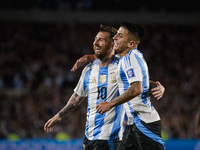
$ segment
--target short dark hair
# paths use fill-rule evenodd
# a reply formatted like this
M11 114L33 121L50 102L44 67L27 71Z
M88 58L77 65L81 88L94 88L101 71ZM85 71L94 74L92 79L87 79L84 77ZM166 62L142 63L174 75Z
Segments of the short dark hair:
M144 30L142 26L136 23L132 22L121 22L120 25L128 30L130 30L128 31L141 41L144 36Z
M117 34L117 29L114 28L114 27L103 25L101 24L99 28L99 32L109 32L110 33L110 37L113 41L113 37Z

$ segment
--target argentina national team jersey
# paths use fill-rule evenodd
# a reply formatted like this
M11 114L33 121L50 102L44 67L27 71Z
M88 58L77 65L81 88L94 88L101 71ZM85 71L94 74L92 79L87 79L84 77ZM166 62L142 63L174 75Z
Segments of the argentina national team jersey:
M118 64L117 80L119 85L119 89L120 95L124 93L129 87L131 83L138 81L141 81L143 90L142 94L141 94L129 101L123 104L125 110L128 117L128 125L129 125L133 124L141 120L145 122L146 123L148 123L160 120L159 114L157 112L151 103L150 98L147 93L149 88L149 77L148 68L146 63L141 52L140 53L137 49L133 49L127 53L124 57L120 58L119 65Z
M107 112L102 115L97 112L96 107L100 102L100 101L104 101L108 102L114 98L118 96L119 92L118 91L118 87L116 78L117 72L117 68L119 60L117 57L114 57L112 61L107 67L101 68L99 65L99 61L98 59L86 66L83 71L79 81L74 91L76 93L80 96L84 97L88 96L87 118L86 123L85 136L90 140L111 140L117 138L122 131L123 129L120 130L120 124L122 124L122 119L120 118L124 116L124 114L121 108L122 106L120 105L111 109L111 110Z

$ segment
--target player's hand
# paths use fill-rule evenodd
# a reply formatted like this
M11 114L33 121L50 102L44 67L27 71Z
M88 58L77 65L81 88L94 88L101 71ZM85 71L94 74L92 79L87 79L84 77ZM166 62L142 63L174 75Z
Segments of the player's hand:
M56 114L55 116L48 120L44 126L44 131L47 133L51 133L53 129L54 126L61 121L62 118L58 116L60 115Z
M103 115L104 113L105 112L111 109L111 107L109 103L110 102L99 102L101 103L96 106L97 112Z
M156 87L152 89L151 88L152 94L158 101L163 95L165 90L165 87L161 85L162 84L158 81L156 81L156 83L157 87Z
M75 71L80 67L87 63L88 61L88 55L84 55L84 56L78 59L71 70L72 71L74 72Z
M91 62L95 60L96 59L98 59L93 55L84 55L84 56L78 59L71 70L72 71L74 72L75 71L80 67L89 62Z

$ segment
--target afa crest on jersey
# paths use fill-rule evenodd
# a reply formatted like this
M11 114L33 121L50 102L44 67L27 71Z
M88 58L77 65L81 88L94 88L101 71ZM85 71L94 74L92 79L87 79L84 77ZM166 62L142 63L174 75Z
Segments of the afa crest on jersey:
M106 79L106 75L101 75L100 77L100 81L102 84L105 83Z

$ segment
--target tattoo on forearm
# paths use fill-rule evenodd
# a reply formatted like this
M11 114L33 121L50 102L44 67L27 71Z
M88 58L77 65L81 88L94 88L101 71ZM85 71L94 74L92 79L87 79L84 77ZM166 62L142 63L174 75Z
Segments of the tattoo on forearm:
M84 97L82 97L78 96L75 92L71 97L67 104L66 105L61 111L60 109L59 116L61 117L65 116L67 114L72 111L80 105L80 104L84 99Z

